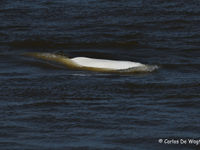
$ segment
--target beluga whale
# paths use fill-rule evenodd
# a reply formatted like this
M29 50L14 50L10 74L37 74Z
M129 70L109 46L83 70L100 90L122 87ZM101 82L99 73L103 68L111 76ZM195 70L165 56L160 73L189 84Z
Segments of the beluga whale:
M157 69L159 67L156 65L147 65L139 62L135 62L126 60L115 60L105 59L101 59L86 57L76 57L70 58L67 56L59 54L54 53L40 52L30 52L23 55L28 56L42 60L54 62L61 64L67 67L68 68L78 70L84 70L97 72L112 73L119 73L123 74L124 73L134 73L147 72L151 72Z

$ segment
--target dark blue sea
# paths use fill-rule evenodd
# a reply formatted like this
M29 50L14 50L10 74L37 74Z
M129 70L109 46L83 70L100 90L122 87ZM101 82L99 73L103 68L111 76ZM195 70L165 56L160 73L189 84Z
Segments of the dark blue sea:
M180 150L199 149L200 145L200 1L196 0L95 0L56 0L52 1L42 0L0 0L0 150L148 150ZM55 53L59 51L71 57L82 56L95 58L133 61L160 67L156 71L147 73L125 74L102 73L70 69L61 65L24 56L23 54L29 52L44 52ZM189 139L195 139L196 143L189 143Z

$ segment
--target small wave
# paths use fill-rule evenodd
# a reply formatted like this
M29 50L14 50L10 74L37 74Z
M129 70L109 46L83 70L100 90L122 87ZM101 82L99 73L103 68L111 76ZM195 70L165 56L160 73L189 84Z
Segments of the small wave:
M2 72L4 73L0 73L0 77L4 77L3 76L7 77L8 76L10 77L21 76L19 77L29 75L28 73L24 73L12 72Z
M140 72L152 72L160 68L158 67L160 66L154 65L146 65L139 67L135 67L123 70L121 70L122 74L124 72L125 73Z
M1 42L2 45L7 45L16 48L35 48L39 49L43 48L48 49L55 49L78 48L98 48L130 48L135 47L139 45L137 41L115 41L103 42L105 41L95 42L90 41L88 42L75 42L77 41L71 42L54 42L50 40L46 40L39 39L35 40L26 40L20 41L16 40L11 42Z

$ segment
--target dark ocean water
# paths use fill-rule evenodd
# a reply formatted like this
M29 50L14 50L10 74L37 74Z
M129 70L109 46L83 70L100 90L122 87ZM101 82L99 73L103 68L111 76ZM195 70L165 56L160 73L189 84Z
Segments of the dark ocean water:
M106 150L132 150L189 149L200 149L194 144L159 144L158 139L172 139L176 140L193 138L200 139L200 32L200 2L196 0L167 0L163 1L159 0L58 0L51 1L42 0L0 0L0 7L0 138L0 150ZM130 75L108 74L73 70L47 62L22 56L26 52L55 52L61 51L70 56L85 56L97 58L128 60L149 64L160 65L160 70L150 73Z

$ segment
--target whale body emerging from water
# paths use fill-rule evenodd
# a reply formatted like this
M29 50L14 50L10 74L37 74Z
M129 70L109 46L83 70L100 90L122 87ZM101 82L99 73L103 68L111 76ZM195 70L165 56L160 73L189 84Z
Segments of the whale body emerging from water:
M84 67L103 68L105 69L122 70L127 69L135 67L140 67L144 66L143 64L129 61L123 61L111 60L101 59L97 59L85 57L77 57L70 59L73 61L77 64Z
M29 56L40 59L50 61L56 62L66 66L69 68L79 70L85 70L98 72L113 73L127 73L146 72L151 72L158 68L157 66L153 65L146 65L141 63L129 61L113 60L103 59L99 59L84 57L79 57L69 58L66 56L61 55L52 53L47 53L34 52L30 53L26 53L25 56Z

